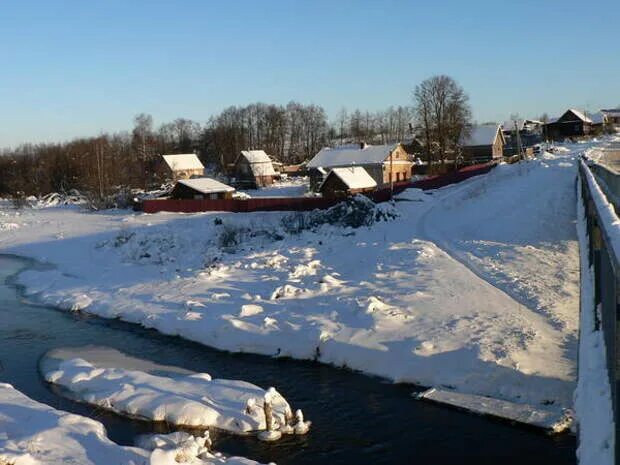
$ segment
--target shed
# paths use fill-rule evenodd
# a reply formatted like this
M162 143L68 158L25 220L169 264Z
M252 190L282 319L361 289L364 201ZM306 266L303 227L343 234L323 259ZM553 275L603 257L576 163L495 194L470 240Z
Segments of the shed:
M503 157L503 147L506 142L503 134L500 125L495 124L493 125L482 125L471 128L469 134L461 137L459 141L464 159L468 161L477 163L490 161Z
M171 193L171 197L175 199L228 199L232 198L232 194L235 189L212 178L195 178L183 180L179 180L176 184Z
M324 148L315 155L307 165L311 189L317 190L325 178L323 174L333 168L348 167L363 167L368 174L373 178L379 187L393 182L406 181L410 180L412 163L408 154L401 144L381 145L352 146L329 148Z
M257 188L271 185L278 175L273 166L272 161L268 155L262 150L249 150L242 151L235 161L234 166L234 173L238 182L244 186Z
M191 153L192 154L171 154L162 156L169 173L174 181L181 179L188 179L192 177L199 177L204 176L204 167L203 165L195 154Z
M377 187L377 183L363 167L356 166L354 167L347 167L333 168L321 184L319 190L324 196L329 198L338 197L344 197L355 194L374 191Z

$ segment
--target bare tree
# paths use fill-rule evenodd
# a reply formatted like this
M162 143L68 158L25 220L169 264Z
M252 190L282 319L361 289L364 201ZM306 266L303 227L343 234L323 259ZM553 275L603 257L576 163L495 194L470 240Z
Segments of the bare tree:
M448 76L438 75L430 78L417 85L413 94L416 120L427 149L427 158L430 163L434 157L444 160L448 152L454 152L458 145L459 138L466 135L471 125L471 111L468 101L468 96L455 80Z

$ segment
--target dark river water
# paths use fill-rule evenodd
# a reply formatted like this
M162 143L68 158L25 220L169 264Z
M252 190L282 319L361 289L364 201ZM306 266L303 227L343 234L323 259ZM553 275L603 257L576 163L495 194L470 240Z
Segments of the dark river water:
M289 401L294 408L302 408L307 419L314 423L308 436L289 436L276 443L261 443L255 438L220 433L214 434L214 449L227 454L242 455L264 463L272 461L280 464L526 464L575 464L576 439L571 435L548 436L538 431L513 426L497 421L414 400L411 396L416 387L388 383L383 380L311 362L277 359L261 356L222 352L130 324L34 305L23 300L11 282L11 276L31 263L12 257L0 256L0 381L9 383L32 398L57 408L95 418L105 424L110 438L120 444L132 445L137 434L167 431L162 425L128 419L71 401L56 394L38 373L38 361L48 350L61 347L95 345L117 349L128 355L163 364L209 373L214 377L246 380L263 387L275 386Z

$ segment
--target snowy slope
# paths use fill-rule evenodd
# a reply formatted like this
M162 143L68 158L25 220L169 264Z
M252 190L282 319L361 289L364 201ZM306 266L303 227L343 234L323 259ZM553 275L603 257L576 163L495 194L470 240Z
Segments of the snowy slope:
M550 403L556 408L571 406L575 379L575 348L577 321L577 249L574 228L575 195L568 189L577 173L572 152L563 155L522 165L501 166L489 174L425 195L413 190L400 196L412 200L395 203L400 218L357 229L327 226L298 234L249 236L225 253L217 245L216 216L232 227L247 226L251 229L278 229L284 213L224 214L212 213L195 215L114 213L87 214L71 209L13 212L5 209L2 221L17 224L19 228L0 231L0 249L41 259L56 265L57 269L25 271L19 280L30 297L69 309L80 309L110 318L116 317L222 349L318 360L402 381L453 388L459 391L533 404Z

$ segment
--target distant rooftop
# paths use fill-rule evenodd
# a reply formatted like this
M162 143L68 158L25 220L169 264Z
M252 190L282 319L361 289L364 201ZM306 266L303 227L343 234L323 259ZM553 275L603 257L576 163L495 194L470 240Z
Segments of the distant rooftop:
M472 128L468 137L461 137L460 142L461 146L471 146L469 147L478 146L491 145L494 143L499 131L499 125L484 125L478 126Z
M307 167L310 168L327 167L368 164L377 164L382 163L397 146L399 144L389 144L387 145L375 145L377 146L368 145L363 148L357 147L348 148L350 147L324 148L308 162Z
M178 183L186 186L198 192L205 194L217 193L222 192L232 192L236 190L232 187L211 178L193 178L191 179L183 180L179 180Z
M172 171L191 170L199 170L204 169L203 165L195 154L191 153L192 154L177 154L163 155L163 159Z

